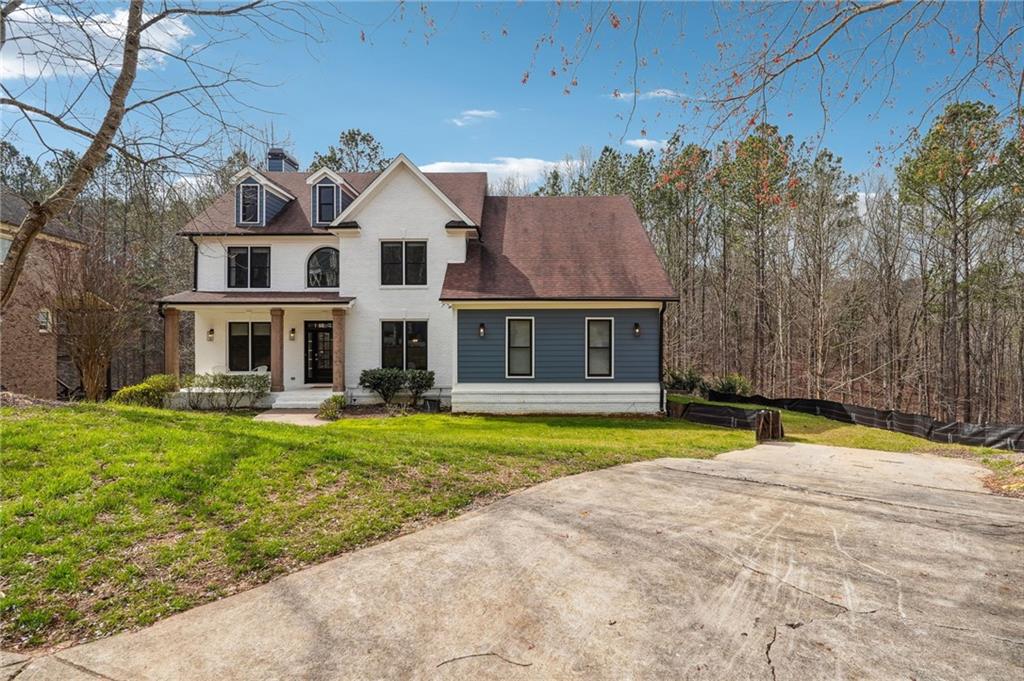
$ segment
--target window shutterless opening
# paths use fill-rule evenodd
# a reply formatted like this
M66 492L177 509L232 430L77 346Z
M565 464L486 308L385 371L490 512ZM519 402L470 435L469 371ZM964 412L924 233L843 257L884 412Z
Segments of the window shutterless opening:
M427 284L427 241L382 241L381 246L381 285L390 286L411 286Z
M428 347L428 321L416 320L418 321L381 321L381 368L412 369L427 369Z
M517 318L509 317L506 321L506 377L513 378L532 378L534 371L534 318Z
M339 254L338 249L331 247L322 247L311 254L307 263L307 288L335 288L339 286Z
M250 224L259 222L259 207L261 186L253 184L249 184L240 186L240 222Z
M327 223L332 221L336 215L336 191L334 185L317 185L316 190L317 203L316 207L317 213L317 222L322 223Z
M611 378L613 374L613 320L609 318L586 318L586 377L591 378Z
M228 329L228 367L230 371L254 371L261 366L270 371L271 343L270 339L271 329L271 322L229 322Z
M228 264L227 283L229 288L270 288L270 247L227 247Z

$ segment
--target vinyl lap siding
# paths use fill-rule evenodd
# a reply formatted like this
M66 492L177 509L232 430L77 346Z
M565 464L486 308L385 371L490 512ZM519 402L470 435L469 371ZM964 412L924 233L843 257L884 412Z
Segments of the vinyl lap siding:
M543 383L604 383L655 382L660 380L658 340L659 311L655 309L573 310L458 310L458 383L528 382ZM535 362L533 379L505 378L505 345L506 317L534 317ZM585 320L589 317L610 317L614 319L614 379L587 379L585 375ZM478 332L480 322L486 324L486 335L480 339ZM633 325L638 322L641 326L641 336L633 336Z

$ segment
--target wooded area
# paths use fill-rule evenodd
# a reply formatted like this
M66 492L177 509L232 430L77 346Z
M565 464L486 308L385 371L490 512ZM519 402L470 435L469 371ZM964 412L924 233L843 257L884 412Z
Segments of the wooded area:
M801 146L764 122L745 138L710 149L673 139L660 156L649 150L626 154L606 147L595 161L584 153L548 174L539 194L630 194L682 300L666 312L666 367L693 368L707 375L747 374L758 392L774 396L822 398L921 413L948 420L991 422L1024 420L1024 170L1021 129L1005 127L994 108L977 103L951 104L898 165L895 180L862 185L829 150ZM495 189L517 191L515 181Z

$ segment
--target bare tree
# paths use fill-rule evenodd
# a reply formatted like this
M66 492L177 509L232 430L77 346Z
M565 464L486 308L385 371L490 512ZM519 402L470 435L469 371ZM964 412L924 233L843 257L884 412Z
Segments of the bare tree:
M107 387L107 374L113 354L130 339L142 315L133 290L131 265L127 259L105 255L101 246L93 245L80 252L76 249L52 248L47 244L53 288L50 305L72 360L79 372L86 398L93 401L102 399Z
M244 112L255 107L239 98L240 88L260 85L247 78L236 65L219 63L209 55L212 47L258 33L277 39L290 35L315 39L324 34L320 21L326 5L305 6L270 0L207 3L200 0L184 0L179 4L157 1L131 0L127 9L111 12L100 2L57 0L41 5L24 4L22 0L8 0L0 11L0 47L4 52L4 78L0 106L19 115L5 117L4 139L32 136L55 156L54 136L78 135L87 145L72 163L59 186L42 200L33 203L14 237L0 273L0 305L6 305L11 298L31 244L49 220L67 213L109 153L115 152L138 164L158 162L177 168L182 175L202 172L221 151L220 138L227 130L239 136L252 135L245 125ZM182 73L184 79L172 86L152 70L166 63Z

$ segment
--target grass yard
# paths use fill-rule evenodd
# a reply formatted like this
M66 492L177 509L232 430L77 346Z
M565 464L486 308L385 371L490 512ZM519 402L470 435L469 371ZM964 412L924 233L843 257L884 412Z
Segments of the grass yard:
M472 502L560 476L648 458L665 456L706 457L755 444L752 433L665 419L585 417L480 417L437 415L342 420L316 429L254 421L249 416L179 412L106 405L82 405L53 408L0 409L2 436L0 607L3 648L30 649L82 641L147 624L165 616L252 586L279 575L467 508ZM914 438L788 412L783 417L789 440L903 451L935 451L943 446Z
M0 410L2 433L2 539L0 616L3 648L24 649L90 639L138 626L401 531L425 519L448 516L479 499L561 476L662 455L704 457L754 444L752 434L659 419L542 417L507 418L436 415L343 420L317 429L253 421L250 416L180 412L100 405Z

